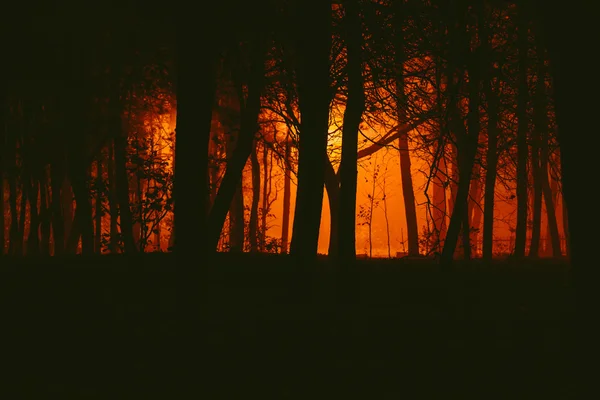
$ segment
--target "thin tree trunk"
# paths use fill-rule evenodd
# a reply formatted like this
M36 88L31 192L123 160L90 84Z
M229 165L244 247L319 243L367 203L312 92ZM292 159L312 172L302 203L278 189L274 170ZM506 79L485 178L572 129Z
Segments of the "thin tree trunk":
M435 240L439 252L446 235L446 216L447 212L446 207L446 187L445 182L447 182L447 172L445 158L443 153L438 162L438 164L433 181L433 212L432 210L435 235Z
M51 189L52 197L51 202L52 214L52 229L54 253L55 256L62 255L65 247L65 231L62 201L62 183L65 179L64 172L62 165L62 157L58 155L51 166Z
M487 165L485 180L484 205L483 238L483 244L482 255L484 260L491 261L493 253L494 212L495 204L495 188L497 172L498 154L498 99L491 79L488 78L484 84L484 88L488 109L488 119L487 130L488 138L486 159Z
M18 250L19 230L19 224L17 206L17 198L18 194L17 189L17 184L14 170L16 167L13 163L12 170L9 174L8 178L9 188L9 206L11 218L10 226L9 243L9 255L16 255ZM14 157L10 162L15 162Z
M40 221L39 220L38 198L39 192L39 180L27 173L24 185L29 191L29 197L28 195L30 213L29 226L29 233L27 241L27 255L38 255L40 251L39 230Z
M400 135L398 142L403 197L408 238L408 256L415 256L419 254L419 242L417 216L414 189L411 171L411 162L409 150L408 132ZM399 5L395 9L395 41L394 45L395 51L395 63L396 107L396 111L399 125L406 123L408 119L406 111L407 103L407 97L405 92L404 75L405 51L405 41L403 33L404 21L402 2L395 2Z
M529 257L535 258L539 257L541 233L542 211L542 178L541 174L546 173L542 169L540 163L540 134L537 127L534 129L531 150L531 164L533 181L532 220L531 242L529 252Z
M260 239L260 251L264 253L266 245L267 221L267 218L269 206L269 191L268 191L270 176L269 178L268 161L268 148L263 141L263 176L262 199L261 226Z
M474 168L472 184L471 185L471 192L469 196L469 212L468 210L469 219L470 245L472 254L476 254L478 250L477 244L479 235L479 228L480 228L482 212L481 207L481 193L482 189L480 173L481 173L481 164L476 164Z
M259 247L258 232L258 210L260 195L260 165L258 159L256 141L254 143L254 147L250 155L251 160L252 182L252 199L249 223L249 230L250 252L257 252Z
M127 253L136 253L137 251L133 234L133 220L130 206L129 193L129 181L126 166L126 139L123 132L120 132L115 135L114 142L115 174L116 191L119 205L120 227L124 245L124 251ZM119 120L119 127L122 125ZM115 125L116 128L116 120Z
M45 256L50 256L50 242L51 220L51 207L49 203L48 188L46 173L43 172L44 177L40 181L40 213L39 217L40 223L40 253Z
M117 190L114 167L114 143L109 143L108 146L107 172L108 176L108 182L107 186L108 190L108 198L110 213L110 239L108 245L110 253L113 254L117 253L117 249L119 248L118 223L119 214L118 203L116 194Z
M82 252L83 255L90 255L94 253L94 245L93 240L94 232L93 228L92 211L89 196L89 191L86 184L87 176L87 168L82 168L82 164L81 160L77 160L74 164L80 167L76 171L74 167L70 174L76 205L76 211L78 226L77 228L81 236Z
M102 206L102 193L99 191L102 186L102 160L100 156L96 162L96 172L97 176L96 179L97 185L96 183L97 190L95 202L95 240L94 244L96 254L101 254L102 250L102 213L103 215Z
M557 224L557 230L558 228L558 222L559 218L557 214L558 214L559 210L558 206L559 202L559 197L558 182L554 178L549 178L552 196L552 200L555 207L555 213ZM555 253L555 251L552 246L552 239L551 225L549 221L549 217L547 217L547 228L545 242L545 248L544 255L548 256ZM560 243L560 235L557 231L559 238L559 245ZM561 249L561 255L562 253L562 247L558 247Z
M284 166L285 170L284 181L283 213L282 220L282 235L281 239L282 253L288 253L289 233L290 205L291 199L291 145L289 135L288 133L285 146L285 155Z
M71 235L72 225L75 213L74 212L74 197L71 184L68 175L65 170L65 176L61 183L61 198L63 218L65 230L64 232L65 236L65 247L66 245L66 239Z
M25 255L24 251L25 233L26 207L27 209L27 191L24 183L21 183L21 197L19 213L18 228L16 252L19 256Z
M348 77L348 91L343 120L342 153L339 175L340 181L339 203L338 254L343 265L356 259L356 203L358 164L357 154L359 130L365 106L365 98L362 71L362 27L359 12L358 0L350 0L345 3L345 14L344 29L347 51L347 64L346 69Z
M517 186L516 190L517 204L517 219L515 235L515 246L514 253L515 257L520 258L524 257L525 253L528 212L528 173L527 169L528 159L528 146L527 142L528 122L527 110L528 96L527 69L527 53L528 49L527 38L528 34L527 23L522 10L519 10L518 41L518 75L517 114L518 125L517 130Z
M560 243L557 220L555 212L555 207L552 196L552 191L548 181L548 175L546 171L542 171L538 173L541 177L541 184L546 208L549 230L550 230L553 253L553 257L560 257L562 254Z

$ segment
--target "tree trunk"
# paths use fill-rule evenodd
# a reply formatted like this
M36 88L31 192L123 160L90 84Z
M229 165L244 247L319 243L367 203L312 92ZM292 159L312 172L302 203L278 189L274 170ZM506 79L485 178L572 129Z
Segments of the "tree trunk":
M281 239L282 253L288 253L289 233L290 205L291 199L291 145L289 135L288 133L285 146L284 174L284 191L283 204L282 227L282 235Z
M63 254L65 246L65 231L63 210L62 203L62 184L65 179L62 159L61 155L57 155L51 166L51 190L52 228L54 255L58 256Z
M108 182L107 186L108 190L108 198L110 213L110 237L108 245L110 254L116 254L119 247L118 226L118 220L119 214L117 197L116 194L117 190L114 167L115 163L114 156L114 143L109 143L108 146L107 172L108 176Z
M103 212L102 207L102 194L100 190L102 186L102 160L100 156L96 162L96 183L97 190L95 202L95 241L94 243L95 253L101 254L102 250L102 216Z
M125 253L137 253L133 230L133 221L130 204L129 189L129 182L126 164L127 157L126 152L127 141L121 125L120 114L117 122L117 116L113 116L115 120L114 128L119 130L115 134L113 143L114 147L115 177L116 191L118 203L120 222L120 228L124 246Z
M291 253L301 261L311 263L317 255L324 189L325 162L327 154L327 145L329 121L330 85L331 15L331 1L314 0L312 1L298 1L296 11L296 21L298 25L294 26L296 58L297 86L299 101L299 108L301 116L298 167L298 186L295 207Z
M215 65L217 57L216 43L208 37L213 22L198 27L197 21L190 16L182 14L177 29L177 106L173 196L174 208L175 251L186 257L196 254L205 247L213 251L217 246L207 247L207 216L209 188L208 179L208 151L214 102L216 91ZM227 202L225 210L230 207Z
M26 255L24 252L25 232L26 212L28 196L27 195L27 191L23 182L21 185L21 199L20 204L18 226L18 230L16 246L16 254L20 256Z
M245 234L244 230L245 226L244 215L244 204L242 180L240 180L229 209L229 250L232 252L244 252L244 246ZM226 138L225 148L228 164L231 160L235 149L236 135L232 134L228 134ZM216 196L216 187L214 192ZM211 201L215 201L213 197Z
M29 192L28 196L30 213L29 224L29 233L27 241L27 255L32 256L38 255L40 251L39 234L39 214L38 207L39 181L33 177L27 174L25 179L24 186Z
M447 269L451 266L462 225L463 231L463 237L465 242L469 240L468 229L468 210L468 199L480 132L480 121L479 108L480 104L481 62L482 47L487 45L487 34L482 32L481 45L477 53L470 51L469 41L464 30L460 32L452 32L451 38L458 41L452 44L456 46L457 54L471 52L467 55L468 89L468 106L467 123L468 133L464 125L457 105L458 84L461 80L456 83L452 82L452 74L448 74L451 84L449 90L450 95L449 104L450 123L456 134L459 181L449 226L440 261L443 269ZM450 61L450 65L459 65L455 59ZM455 67L460 77L462 73L461 68Z
M531 151L531 163L533 182L532 226L531 241L529 252L529 257L535 258L539 257L541 233L542 211L542 178L541 174L547 173L547 169L544 173L540 165L540 134L537 127L533 132Z
M66 171L65 172L65 176L61 183L61 201L63 213L63 218L65 230L65 247L66 245L66 239L71 235L72 225L75 213L74 210L74 197L72 187Z
M217 247L224 223L233 198L241 181L244 168L249 157L254 150L254 143L255 135L258 129L258 118L261 107L260 101L264 83L264 72L265 48L263 40L259 38L253 45L251 65L248 82L248 94L245 102L240 97L241 111L241 124L238 139L231 159L228 164L212 208L208 217L207 251L214 251ZM252 245L253 237L251 232L249 241ZM249 230L254 228L250 225Z
M94 246L93 239L94 235L92 215L92 210L90 202L89 193L86 183L88 175L87 168L82 168L83 164L82 160L77 160L74 164L78 166L78 169L73 168L70 172L70 176L76 205L76 211L78 226L78 230L81 236L82 252L83 255L90 255L94 253Z
M472 253L475 254L479 251L477 246L479 234L479 230L481 223L482 210L481 207L481 193L482 189L481 184L481 164L476 164L474 168L472 184L471 185L471 192L469 196L469 211L468 209L469 220L470 244Z
M518 70L517 109L516 113L518 122L517 133L517 186L516 190L517 204L517 219L515 235L515 246L514 253L515 257L520 258L524 257L525 253L528 213L528 202L527 198L528 194L528 173L527 169L528 159L528 146L527 142L528 122L527 107L528 97L527 67L528 63L527 56L528 46L527 42L528 28L523 9L518 12L519 25L518 23Z
M443 152L442 151L433 180L433 212L432 210L436 248L438 252L440 251L446 234L446 216L447 212L446 207L446 193L447 171L445 159Z
M251 160L252 182L252 199L249 223L249 230L250 252L257 252L259 244L258 231L258 211L260 196L260 166L257 153L256 140L254 143L254 147L250 155Z
M330 232L328 254L334 256L338 254L339 236L339 217L340 213L339 209L340 205L340 186L339 179L328 157L326 157L325 176L325 189L327 193L328 202L330 214Z
M19 238L19 226L17 206L17 185L14 168L15 170L16 168L13 163L12 169L14 170L9 173L8 179L9 189L9 206L11 218L10 226L9 241L9 255L16 255L18 250L17 246ZM14 162L13 158L10 162Z
M268 192L269 182L268 155L268 148L265 142L263 142L263 175L262 198L261 227L260 232L260 251L264 252L266 247L267 219L268 214L269 210L269 190Z
M40 181L40 212L39 216L40 226L40 251L43 256L50 256L50 241L51 219L51 210L48 197L48 186L45 171L43 177Z
M359 129L365 106L365 98L362 73L362 27L359 12L358 0L350 0L345 3L345 10L344 31L347 50L347 64L346 69L348 77L347 90L347 97L343 120L342 153L339 174L339 191L338 244L337 249L339 258L343 265L356 259L356 208L358 161L357 157ZM337 255L329 253L333 256Z
M398 142L401 178L408 238L408 256L415 256L419 254L419 242L417 216L414 189L411 171L411 162L409 150L408 132L400 135ZM402 2L395 2L399 5L395 9L395 35L394 37L395 61L396 109L399 126L408 121L406 110L407 104L407 97L405 92L404 75L405 51L405 41L403 33L404 21Z

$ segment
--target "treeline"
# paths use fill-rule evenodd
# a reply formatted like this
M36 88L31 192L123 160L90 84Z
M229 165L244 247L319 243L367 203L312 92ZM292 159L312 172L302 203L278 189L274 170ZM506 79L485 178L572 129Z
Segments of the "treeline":
M561 239L567 232L549 55L540 23L527 3L411 0L281 1L223 2L196 13L187 4L98 6L93 17L81 18L82 13L67 3L6 25L3 34L8 47L1 77L2 177L0 235L4 255L161 251L169 249L286 252L309 256L316 254L325 189L330 209L330 254L347 260L356 257L357 169L360 162L391 146L399 154L408 255L438 252L445 258L471 258L481 237L483 258L493 258L497 203L506 197L515 204L514 255L537 257L544 252L561 257ZM427 166L425 188L415 185L412 166L417 161ZM268 236L274 217L281 226L281 237ZM418 208L426 210L427 227L418 229ZM273 202L283 197L282 215L273 215ZM294 218L290 219L292 186L296 186ZM417 204L418 190L425 191L426 204ZM550 246L539 247L545 237ZM396 201L385 206L401 208Z

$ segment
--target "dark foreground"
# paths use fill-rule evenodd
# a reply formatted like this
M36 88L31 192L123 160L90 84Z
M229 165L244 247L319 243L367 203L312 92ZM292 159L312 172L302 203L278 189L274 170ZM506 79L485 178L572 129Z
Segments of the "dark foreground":
M324 261L305 269L296 267L287 258L220 255L216 260L202 259L190 262L214 267L204 280L206 297L193 296L185 300L190 307L184 307L179 287L196 285L177 271L174 255L158 254L130 258L111 256L28 261L2 260L0 283L3 379L1 399L251 399L400 399L467 399L572 399L576 396L572 370L571 295L567 266L556 262L462 266L450 276L443 276L432 262L362 261L353 274L338 274Z

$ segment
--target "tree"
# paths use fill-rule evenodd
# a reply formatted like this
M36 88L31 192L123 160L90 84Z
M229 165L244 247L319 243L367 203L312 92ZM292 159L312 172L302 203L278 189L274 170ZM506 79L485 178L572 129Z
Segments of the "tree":
M331 41L331 1L312 0L310 1L297 1L293 24L298 92L301 118L299 148L297 197L295 207L291 253L300 259L309 260L317 256L319 230L321 217L324 185L325 161L327 154L327 143L329 115L329 73Z
M365 97L363 83L361 54L362 48L362 30L359 9L358 0L350 0L345 3L344 28L347 52L347 98L344 114L342 144L342 156L339 171L340 188L338 220L339 224L338 237L339 243L337 248L341 261L353 261L356 256L356 202L358 163L357 151L359 130L363 112L365 107Z

